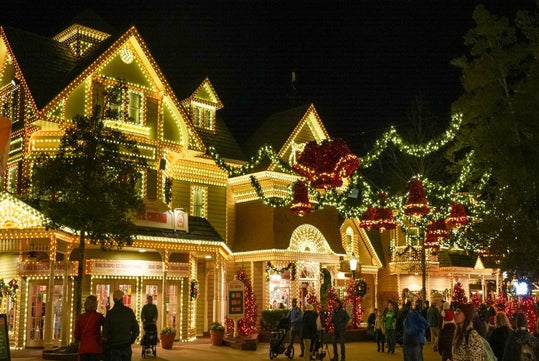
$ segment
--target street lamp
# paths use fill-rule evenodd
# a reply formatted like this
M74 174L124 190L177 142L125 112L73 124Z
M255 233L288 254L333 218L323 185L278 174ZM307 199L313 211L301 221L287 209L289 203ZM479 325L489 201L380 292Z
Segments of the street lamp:
M357 268L358 261L354 254L353 252L349 261L350 265L350 268L352 272L353 279L355 279L355 276Z

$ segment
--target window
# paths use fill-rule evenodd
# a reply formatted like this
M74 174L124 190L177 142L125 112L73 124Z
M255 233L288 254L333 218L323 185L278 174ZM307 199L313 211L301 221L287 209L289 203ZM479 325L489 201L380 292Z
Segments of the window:
M207 214L207 188L198 186L194 187L194 185L191 189L191 210L190 215L199 217L206 218Z
M107 116L109 119L131 123L137 125L142 125L143 121L143 95L140 93L124 89L126 88L119 89L112 87L108 88L110 98L107 107L108 107Z
M133 123L136 124L141 124L141 109L142 97L140 94L132 92L128 92L128 100L129 98L128 107L128 120Z
M19 102L19 87L12 84L9 84L0 91L1 97L0 99L1 103L1 107L0 111L2 116L10 119L13 124L19 120L18 104Z
M210 130L214 130L213 117L213 113L212 109L206 108L199 106L195 106L193 113L193 122L196 127L205 129Z
M17 175L18 171L17 167L12 167L8 169L8 177L7 190L8 192L13 194L16 192L17 186Z

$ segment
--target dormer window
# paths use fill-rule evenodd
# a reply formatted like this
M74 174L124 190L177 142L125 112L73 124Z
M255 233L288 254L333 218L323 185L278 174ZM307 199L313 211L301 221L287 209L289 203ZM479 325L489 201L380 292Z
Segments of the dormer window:
M210 108L201 106L195 104L193 112L193 119L194 125L198 128L209 130L214 130L214 110Z
M19 88L15 81L7 85L0 90L0 115L11 120L12 124L17 122L19 119Z

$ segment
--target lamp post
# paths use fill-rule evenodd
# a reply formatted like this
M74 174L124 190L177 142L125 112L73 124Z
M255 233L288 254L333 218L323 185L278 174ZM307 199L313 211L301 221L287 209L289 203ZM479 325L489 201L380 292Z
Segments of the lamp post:
M353 252L349 261L350 265L350 268L352 272L352 276L354 280L355 278L357 267L358 261Z

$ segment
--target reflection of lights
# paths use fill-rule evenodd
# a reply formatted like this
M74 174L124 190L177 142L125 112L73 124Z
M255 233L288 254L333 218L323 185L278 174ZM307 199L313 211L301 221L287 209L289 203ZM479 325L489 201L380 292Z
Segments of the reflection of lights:
M145 253L146 251L146 249L139 249L140 254L141 253Z
M210 259L213 257L210 255L206 255L205 257L206 259Z

